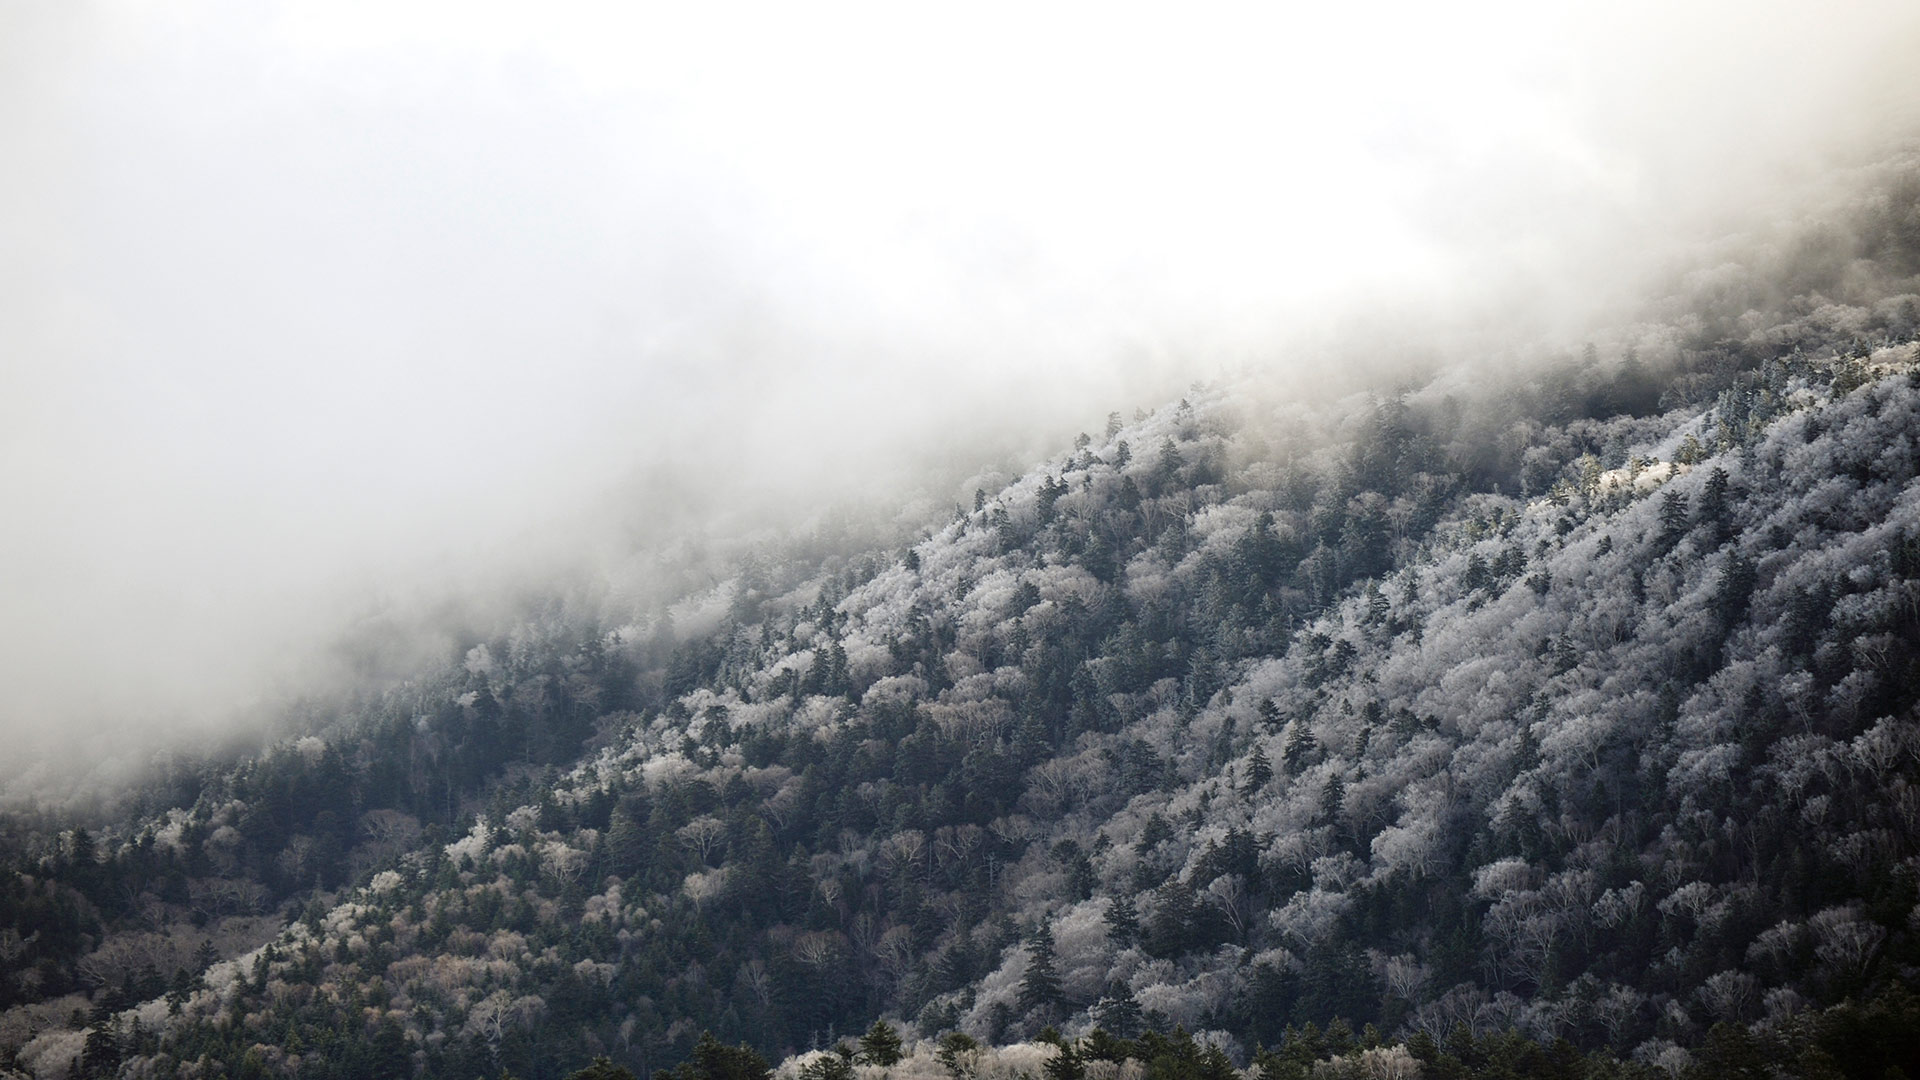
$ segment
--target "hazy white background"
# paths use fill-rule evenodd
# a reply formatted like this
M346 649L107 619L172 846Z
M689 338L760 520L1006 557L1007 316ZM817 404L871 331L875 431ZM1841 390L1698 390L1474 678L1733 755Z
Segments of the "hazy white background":
M0 720L18 750L124 747L123 732L213 725L372 602L569 543L606 494L670 472L710 510L891 490L932 458L1019 437L1055 440L1225 368L1313 373L1316 336L1355 318L1492 319L1520 310L1566 325L1626 294L1673 240L1709 235L1818 187L1831 170L1910 130L1920 7L1906 2L1311 3L1238 5L572 4L9 0L0 13Z

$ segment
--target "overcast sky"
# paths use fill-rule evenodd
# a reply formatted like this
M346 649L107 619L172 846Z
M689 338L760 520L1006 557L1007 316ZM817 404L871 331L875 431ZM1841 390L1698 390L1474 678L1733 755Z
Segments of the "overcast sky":
M1707 234L1796 191L1912 120L1920 7L1906 2L1191 4L664 4L13 1L0 8L0 729L69 747L85 733L213 721L358 605L574 516L635 472L669 462L726 501L801 491L843 495L983 431L1057 437L1249 360L1311 371L1302 333L1355 310L1462 310L1520 288L1543 306L1620 287L1667 238Z

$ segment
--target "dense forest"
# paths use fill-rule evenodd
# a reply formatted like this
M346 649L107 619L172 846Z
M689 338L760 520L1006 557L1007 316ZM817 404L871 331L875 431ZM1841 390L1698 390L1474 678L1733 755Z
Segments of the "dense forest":
M1123 415L901 545L873 550L770 542L669 607L626 612L555 597L402 684L307 702L293 735L243 759L173 760L103 820L18 810L6 819L0 885L0 1068L21 1076L563 1077L582 1069L712 1080L765 1072L822 1080L855 1076L1143 1078L1346 1076L1883 1075L1920 1067L1914 988L1920 933L1920 165L1906 160L1876 170L1871 191L1776 243L1683 279L1644 317L1569 352L1463 366L1336 401L1276 401L1252 385L1195 386L1186 399Z

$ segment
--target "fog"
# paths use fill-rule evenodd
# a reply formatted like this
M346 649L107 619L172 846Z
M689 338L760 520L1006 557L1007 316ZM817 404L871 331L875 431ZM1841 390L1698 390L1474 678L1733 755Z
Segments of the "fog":
M1102 5L674 5L127 2L0 7L0 624L0 723L15 764L122 753L222 727L291 684L352 618L687 530L778 528L835 501L937 507L971 466L1065 445L1074 432L1224 374L1313 385L1336 376L1328 344L1359 325L1435 342L1464 331L1553 338L1619 310L1683 248L1781 212L1913 131L1920 11L1905 2L1532 4L1212 5L1129 15Z

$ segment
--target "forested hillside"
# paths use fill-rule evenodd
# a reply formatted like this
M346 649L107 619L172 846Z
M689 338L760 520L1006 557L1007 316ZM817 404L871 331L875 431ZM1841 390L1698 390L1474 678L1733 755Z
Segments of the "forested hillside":
M1643 321L1495 377L1481 364L1334 402L1275 402L1257 387L1221 384L1111 422L903 547L754 558L672 608L612 619L557 602L401 688L316 710L309 732L237 764L203 763L158 779L135 817L103 826L18 816L0 889L0 1064L27 1075L561 1077L600 1055L643 1076L688 1059L705 1032L779 1060L891 1022L924 1067L980 1077L1145 1062L1154 1076L1208 1076L1255 1064L1274 1080L1339 1054L1360 1075L1721 1069L1824 1060L1904 1027L1920 952L1920 279L1920 171L1883 168L1870 195L1772 245L1690 277ZM1911 1063L1915 1047L1892 1044L1872 1065ZM785 1066L827 1080L827 1057Z

